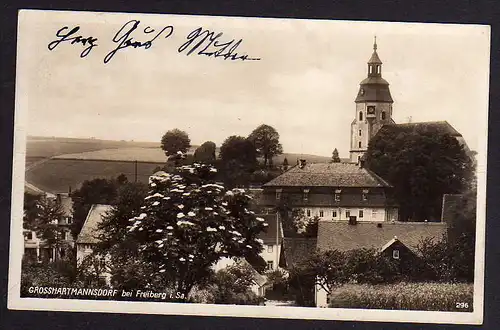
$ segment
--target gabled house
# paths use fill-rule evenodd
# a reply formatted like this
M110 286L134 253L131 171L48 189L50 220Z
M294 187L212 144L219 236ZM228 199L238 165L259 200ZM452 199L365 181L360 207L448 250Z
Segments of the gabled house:
M90 255L92 253L95 246L99 241L98 237L99 233L98 227L101 222L103 217L109 212L111 211L112 207L111 205L101 204L95 204L91 206L91 207L85 221L79 234L76 241L77 259L77 265L80 265L86 256Z
M303 159L299 165L295 166L288 171L263 185L263 191L260 198L261 205L271 208L282 203L286 203L293 208L302 210L305 216L309 218L316 217L320 219L333 221L348 220L364 222L398 221L398 207L392 199L392 186L383 179L365 167L363 161L358 164L348 163L317 163L307 164Z
M428 239L439 240L446 234L447 228L446 223L416 222L359 223L354 224L343 221L319 221L318 229L317 250L322 251L333 250L346 251L363 248L373 248L387 255L396 260L402 265L413 261L419 245L423 239ZM327 293L317 285L315 293L316 307L327 307Z

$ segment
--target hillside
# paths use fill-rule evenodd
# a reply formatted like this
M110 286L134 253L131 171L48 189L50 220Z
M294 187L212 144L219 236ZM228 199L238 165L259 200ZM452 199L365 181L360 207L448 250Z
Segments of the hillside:
M143 182L147 182L149 177L155 169L166 163L166 156L157 143L151 142L115 141L91 139L28 137L26 163L26 179L32 190L37 188L50 193L67 192L69 188L73 190L78 188L84 180L90 180L96 178L111 178L124 173L132 182L135 178L135 162L138 161L137 172L137 180ZM286 153L274 158L274 164L280 165L286 157L291 166L295 165L298 159L305 159L309 162L328 162L330 158L321 156L302 154ZM193 154L197 146L192 146L187 154Z

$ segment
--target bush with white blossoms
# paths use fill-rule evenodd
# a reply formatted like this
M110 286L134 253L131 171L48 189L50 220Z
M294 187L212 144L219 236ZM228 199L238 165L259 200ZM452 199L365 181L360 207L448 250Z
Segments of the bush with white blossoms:
M216 169L210 165L196 164L177 167L175 173L158 172L151 176L149 183L150 191L144 202L140 214L130 220L129 232L140 244L139 250L143 261L147 264L147 268L153 266L152 281L160 280L167 287L174 289L180 301L185 300L193 286L203 284L211 271L211 266L223 257L234 258L258 256L262 249L262 242L257 237L267 224L248 209L251 197L242 189L226 190L224 186L211 181L215 177Z

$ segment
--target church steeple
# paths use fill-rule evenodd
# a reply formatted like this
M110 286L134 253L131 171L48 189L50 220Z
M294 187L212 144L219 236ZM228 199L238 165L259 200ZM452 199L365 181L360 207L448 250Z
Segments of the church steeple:
M376 35L374 38L373 53L371 57L368 62L368 77L381 77L381 70L382 62L379 57L377 51Z
M378 131L383 125L393 123L392 116L392 108L393 100L390 93L389 84L386 80L382 78L381 71L382 62L377 52L377 41L375 36L373 46L373 52L368 62L368 75L360 84L359 91L355 100L356 106L355 118L351 124L351 143L350 156L351 162L358 162L367 150L370 140Z

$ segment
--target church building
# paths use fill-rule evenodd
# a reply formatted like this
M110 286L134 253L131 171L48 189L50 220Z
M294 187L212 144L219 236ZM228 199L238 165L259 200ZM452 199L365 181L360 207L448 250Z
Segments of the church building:
M421 131L430 130L447 134L454 137L463 146L467 153L471 153L461 134L456 130L446 121L411 123L396 124L393 118L393 99L390 92L389 84L382 76L382 62L377 52L376 36L373 47L373 52L367 64L367 77L361 81L358 93L355 100L356 108L355 117L351 124L350 155L350 162L355 163L359 163L360 159L367 151L370 140L382 129L392 131Z
M367 64L367 76L360 84L358 94L355 100L356 106L356 115L351 125L351 136L350 161L354 163L359 162L360 159L367 150L369 141L380 129L383 125L396 123L392 120L393 102L389 87L389 83L382 77L382 63L377 52L376 38L373 47L373 53Z

